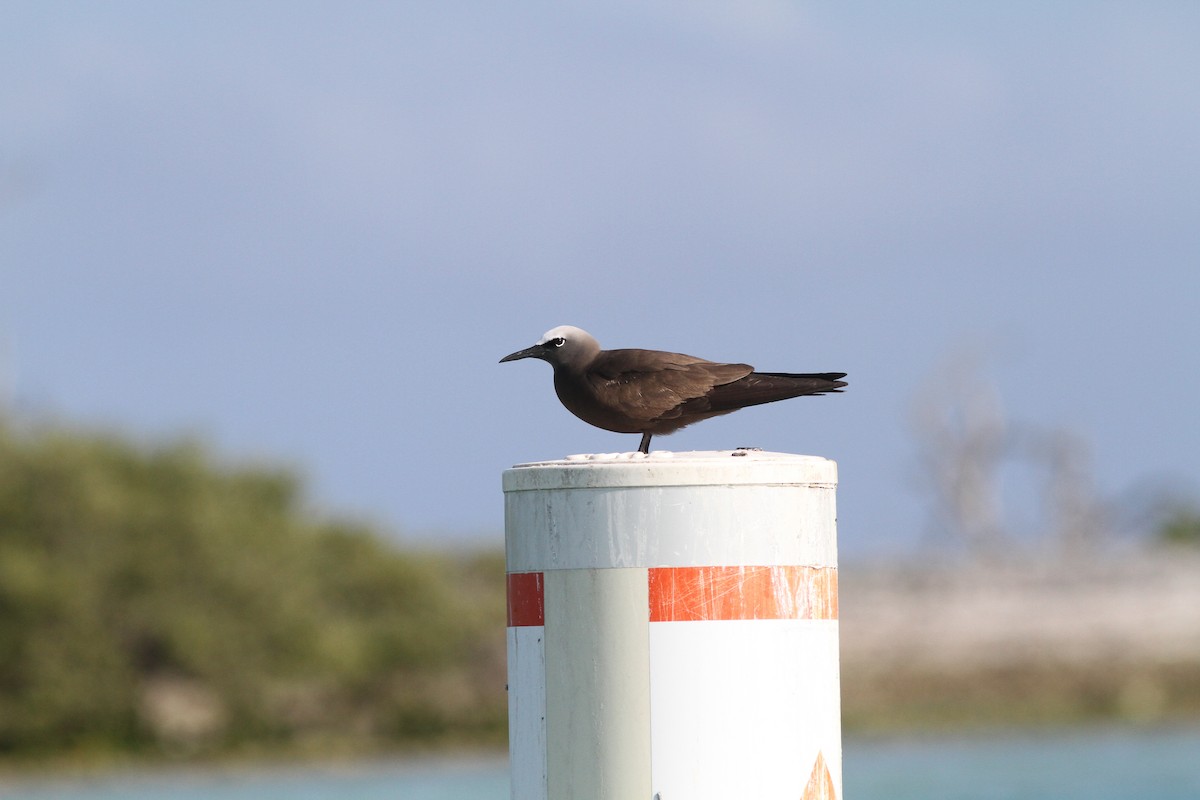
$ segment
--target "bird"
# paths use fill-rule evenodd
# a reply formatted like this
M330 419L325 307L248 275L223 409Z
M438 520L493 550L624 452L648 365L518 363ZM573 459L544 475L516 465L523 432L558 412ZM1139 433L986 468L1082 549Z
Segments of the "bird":
M503 357L499 363L531 358L543 360L553 366L554 384L559 401L575 416L596 427L617 433L641 433L638 451L648 455L651 436L670 434L690 424L747 407L800 396L840 393L847 373L790 373L756 372L751 365L739 363L719 363L679 353L639 349L602 350L595 337L577 327L565 325L548 330L536 344Z

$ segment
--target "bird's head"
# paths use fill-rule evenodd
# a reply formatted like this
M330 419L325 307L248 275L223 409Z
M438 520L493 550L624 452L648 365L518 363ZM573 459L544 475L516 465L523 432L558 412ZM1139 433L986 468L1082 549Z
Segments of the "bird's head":
M567 325L554 328L543 335L535 345L510 354L500 359L500 363L527 358L536 358L546 361L556 368L565 367L584 368L599 353L600 347L596 340L584 330Z

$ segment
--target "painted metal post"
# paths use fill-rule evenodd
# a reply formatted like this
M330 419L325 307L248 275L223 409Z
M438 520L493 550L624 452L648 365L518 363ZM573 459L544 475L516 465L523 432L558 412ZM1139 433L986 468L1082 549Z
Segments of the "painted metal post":
M513 800L692 800L838 798L842 796L836 541L836 463L817 457L740 450L736 451L581 456L517 466L504 472L508 601L510 748Z

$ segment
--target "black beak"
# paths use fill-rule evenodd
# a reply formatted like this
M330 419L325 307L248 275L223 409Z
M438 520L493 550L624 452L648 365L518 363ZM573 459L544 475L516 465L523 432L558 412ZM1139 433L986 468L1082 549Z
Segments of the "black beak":
M500 363L532 357L540 357L546 350L540 345L535 345L525 349L512 353L500 359Z

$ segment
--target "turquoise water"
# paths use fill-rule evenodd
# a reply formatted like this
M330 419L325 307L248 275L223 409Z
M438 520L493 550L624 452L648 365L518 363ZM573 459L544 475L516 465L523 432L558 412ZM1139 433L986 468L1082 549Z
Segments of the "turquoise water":
M844 746L845 796L851 800L1124 800L1135 797L1159 800L1200 800L1200 727L1196 728L1148 731L1114 730L1045 734L1020 733L942 737L848 739ZM499 759L375 762L314 767L159 770L85 777L0 778L0 799L13 800L377 800L508 800L506 764Z
M1200 800L1200 727L1188 729L1142 731L1112 730L1048 734L1021 733L899 740L853 740L845 742L843 771L846 797L852 800L925 800L935 798L979 800Z

